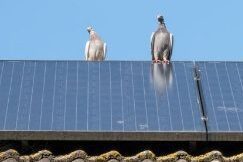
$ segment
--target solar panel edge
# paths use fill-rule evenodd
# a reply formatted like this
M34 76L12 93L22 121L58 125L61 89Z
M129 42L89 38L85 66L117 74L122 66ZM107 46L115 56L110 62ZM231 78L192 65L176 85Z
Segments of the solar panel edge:
M0 139L3 140L72 140L77 141L75 140L84 141L206 141L206 138L204 133L198 132L162 132L164 133L158 132L94 132L96 131L90 132L67 131L2 131L0 134Z

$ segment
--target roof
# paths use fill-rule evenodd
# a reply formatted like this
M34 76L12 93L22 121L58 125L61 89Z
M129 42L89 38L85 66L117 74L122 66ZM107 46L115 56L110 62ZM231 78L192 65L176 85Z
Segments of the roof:
M82 150L77 150L66 155L64 155L54 156L51 152L47 150L43 150L33 154L29 155L20 156L18 152L14 150L8 150L4 152L0 152L0 161L5 161L10 160L14 162L15 161L45 161L47 162L52 161L61 162L65 161L70 162L76 161L74 162L81 161L98 161L102 162L111 161L115 161L113 162L120 161L128 162L137 161L151 161L166 162L173 161L173 162L185 160L186 161L195 161L201 162L222 161L226 162L235 161L242 161L243 159L243 153L234 156L228 157L224 157L221 152L217 151L208 152L208 153L197 156L192 156L187 153L183 151L180 151L167 155L156 156L153 152L149 151L149 150L141 152L133 156L128 157L122 156L119 152L115 151L111 151L100 155L94 156L90 156Z

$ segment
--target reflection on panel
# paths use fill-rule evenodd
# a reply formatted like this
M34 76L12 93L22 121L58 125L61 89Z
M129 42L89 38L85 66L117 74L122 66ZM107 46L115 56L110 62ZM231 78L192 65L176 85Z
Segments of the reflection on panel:
M152 64L151 67L151 82L153 85L155 89L158 93L163 94L166 90L167 87L170 88L172 84L173 80L172 68L172 64Z

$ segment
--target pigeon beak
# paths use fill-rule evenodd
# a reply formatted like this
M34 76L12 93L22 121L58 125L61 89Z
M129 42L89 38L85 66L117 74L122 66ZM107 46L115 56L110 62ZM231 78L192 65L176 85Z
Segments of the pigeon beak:
M93 29L91 28L93 27L88 27L87 30L89 34Z

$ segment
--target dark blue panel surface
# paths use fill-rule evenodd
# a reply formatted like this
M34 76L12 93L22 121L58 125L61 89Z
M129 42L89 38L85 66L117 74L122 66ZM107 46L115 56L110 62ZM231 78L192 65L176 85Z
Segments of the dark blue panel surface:
M8 112L9 102L9 97L11 93L11 84L13 80L12 77L13 76L14 62L2 62L0 84L0 128L1 130L4 129L5 126L6 114ZM11 121L15 123L16 119L15 121Z
M109 69L110 67L111 77L111 100L110 100L112 108L111 116L112 122L111 124L113 132L114 131L123 131L124 129L124 123L123 118L124 120L123 107L123 98L122 91L121 72L121 63L117 61L115 62L110 62Z
M30 130L39 130L41 121L41 113L43 101L44 86L45 80L45 71L46 71L45 67L46 63L41 61L37 61L35 67L36 65L35 71L33 87L32 97L30 110L29 127Z
M112 107L110 100L111 102L111 77L110 64L109 62L105 62L101 65L99 65L100 69L99 79L100 81L100 86L99 90L100 94L99 100L100 104L100 116L99 118L101 119L100 124L100 129L106 131L111 131L112 129Z
M198 99L196 85L194 78L194 64L191 62L174 62L169 65L161 64L151 64L151 62L141 61L116 61L94 62L72 61L19 61L15 62L7 61L0 61L0 130L60 131L95 132L200 132L204 133L205 129L201 118L200 107L198 103ZM235 104L242 104L237 96L235 98ZM234 112L227 120L233 120ZM233 91L240 91L233 86L232 86ZM232 129L237 127L237 125L231 125Z
M18 108L20 104L20 95L22 87L22 78L24 70L24 62L14 62L14 67L12 72L11 91L10 89L8 104L5 119L4 128L7 129L13 129L13 131L16 127L17 122L15 121L17 120Z
M89 65L85 62L78 62L77 69L78 67L77 77L78 81L77 102L77 130L83 131L87 131L88 129L88 110L88 106L89 94L88 96L89 88L89 83L88 79L89 75Z
M68 67L67 62L58 62L56 66L56 70L54 86L54 95L53 108L50 112L52 115L52 122L51 129L54 130L64 130L65 128L65 115L67 104L67 100L66 96L67 90L67 71Z
M208 128L209 132L242 132L243 122L243 63L231 62L199 62L198 65L200 70L201 76L201 80L203 95L204 96L205 108L208 119Z
M134 84L132 72L132 63L130 62L125 62L121 63L121 70L122 68L121 75L121 80L123 88L122 92L123 100L123 113L124 119L123 117L124 125L124 130L127 131L132 131L136 130L137 126L136 121L135 109L134 92L133 86Z
M36 65L36 63L31 61L25 61L23 67L24 65L23 74L21 80L20 98L17 110L16 129L17 130L27 130L29 126L30 112L32 99L33 89L34 80ZM12 85L11 86L12 88Z
M46 62L45 66L44 79L44 88L42 96L41 110L40 119L40 130L50 130L55 128L52 128L53 118L54 107L55 91L56 76L56 72L57 64L61 64L58 62ZM65 88L65 85L64 87L60 87L61 89ZM65 75L67 74L62 74Z
M77 69L77 62L67 62L67 77L66 81L67 87L66 96L65 113L64 111L65 119L65 125L64 129L67 130L76 130L77 126L77 93L78 85L77 78L78 80Z

